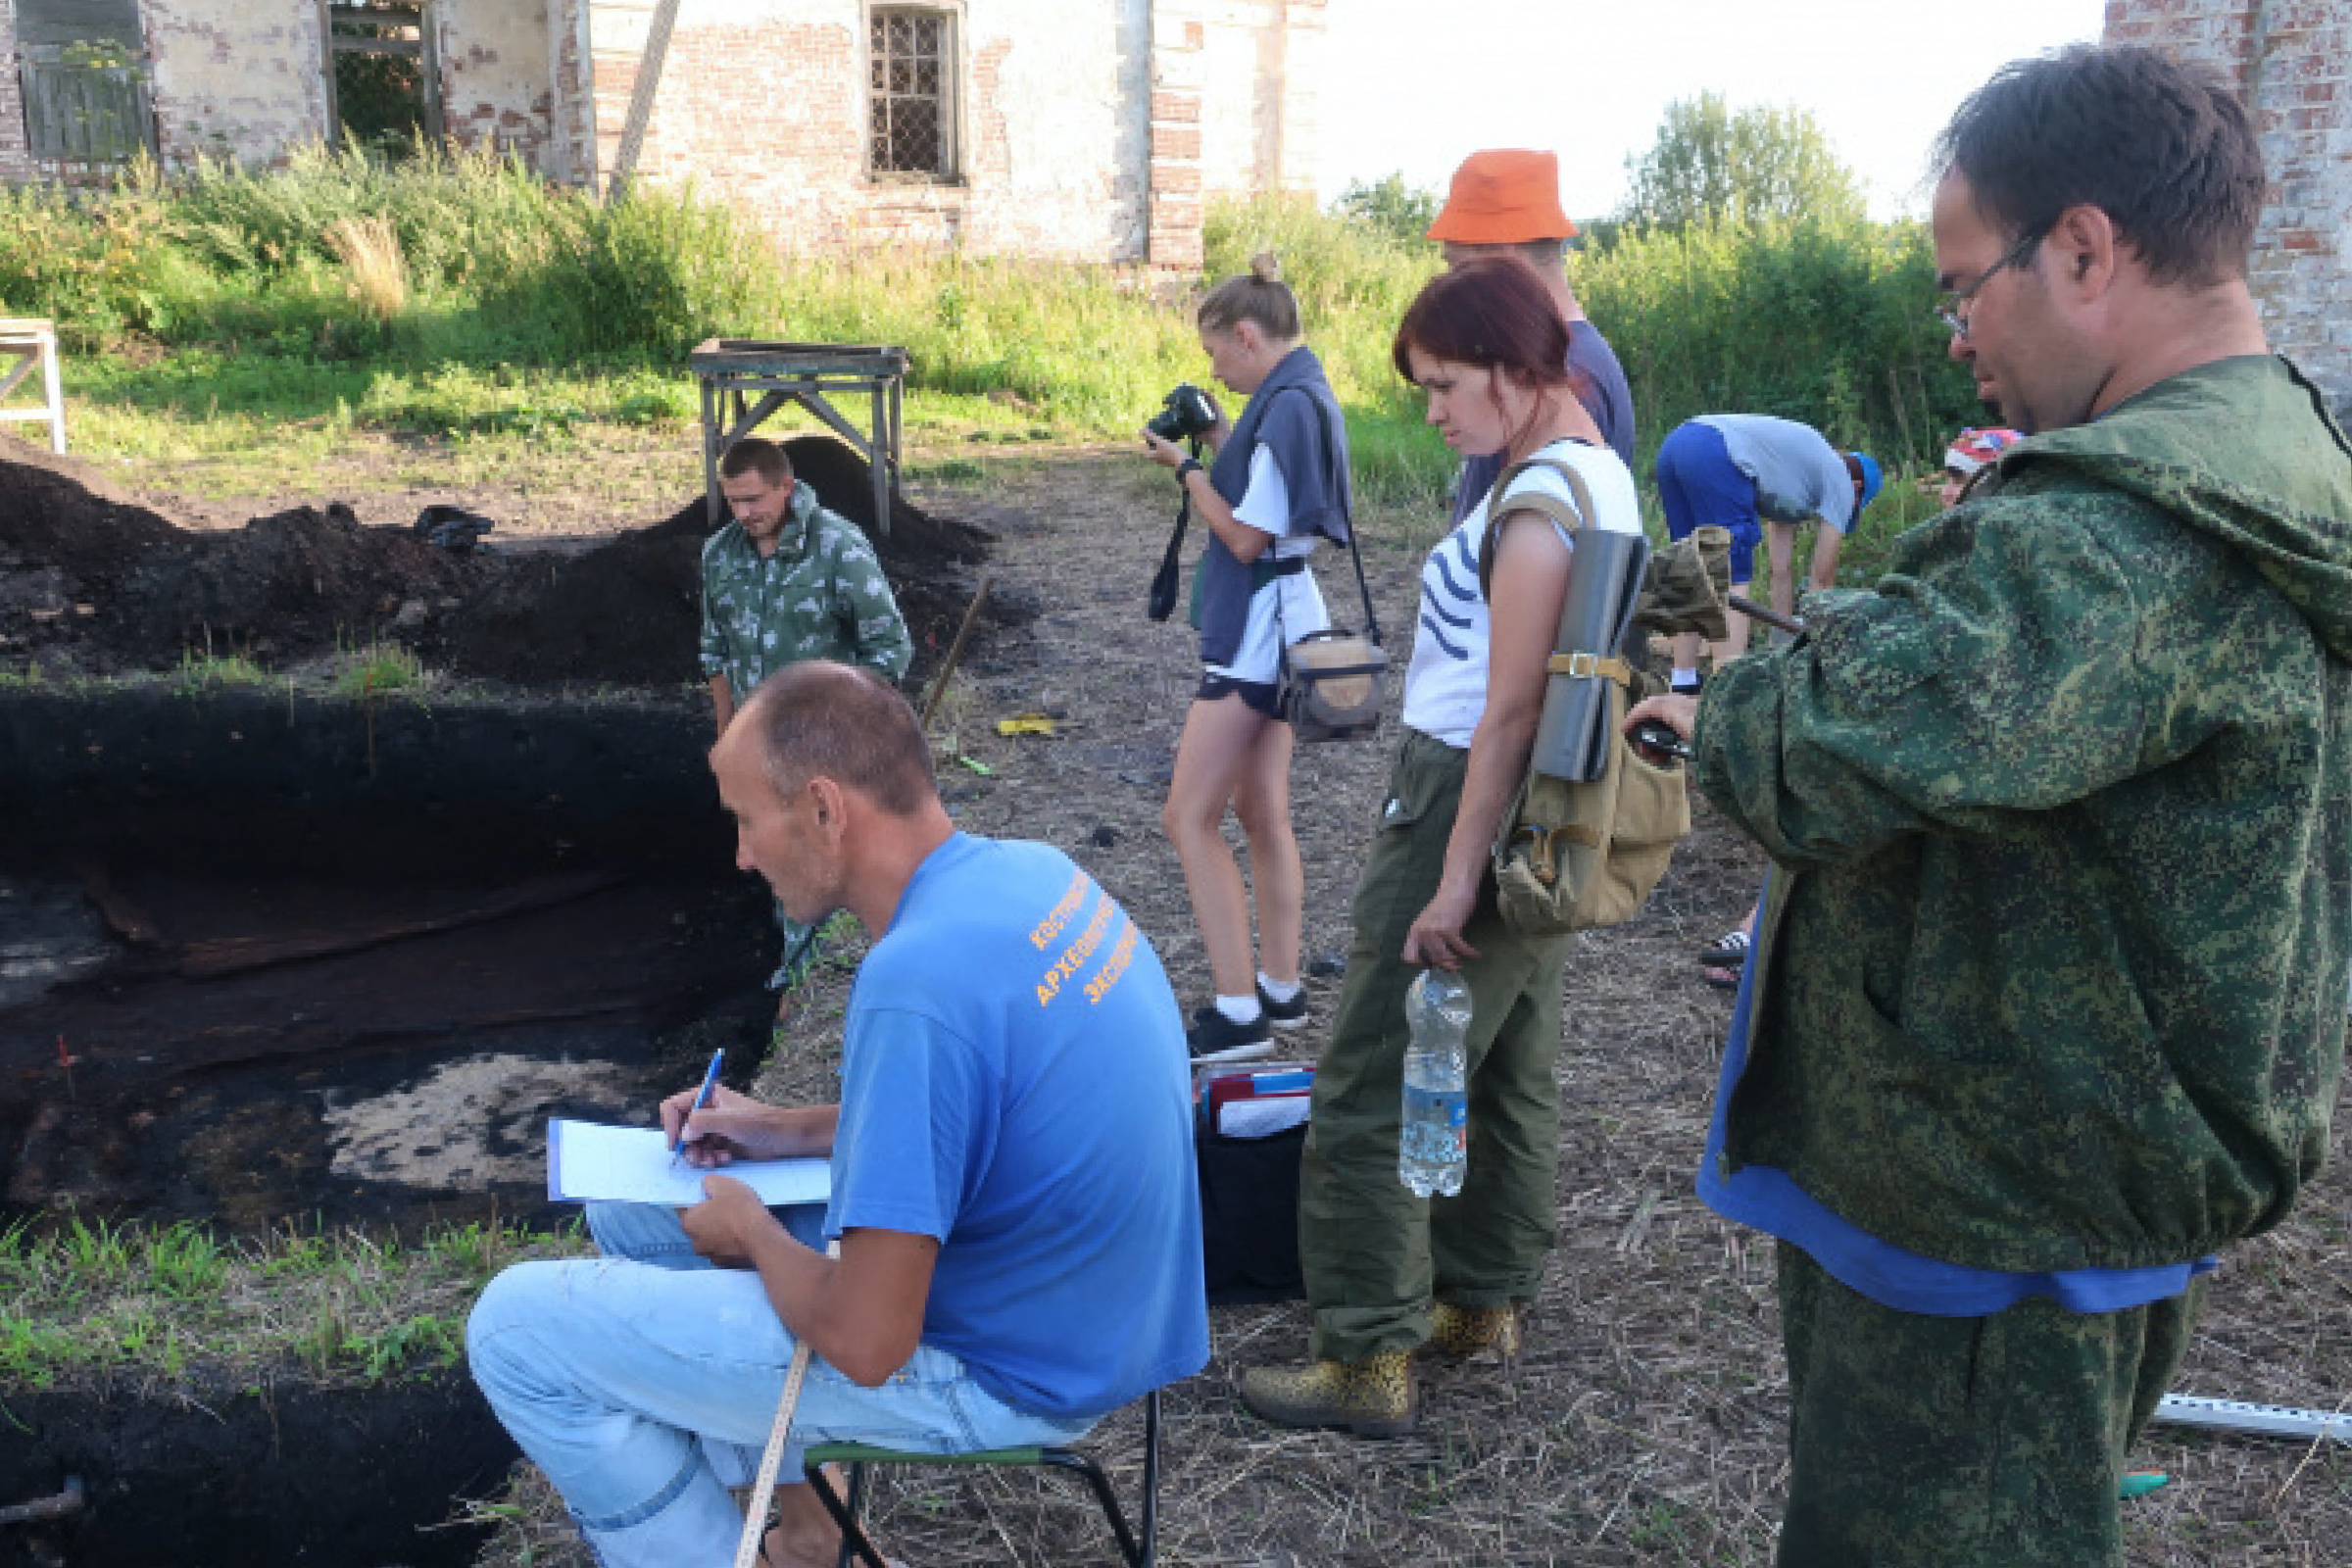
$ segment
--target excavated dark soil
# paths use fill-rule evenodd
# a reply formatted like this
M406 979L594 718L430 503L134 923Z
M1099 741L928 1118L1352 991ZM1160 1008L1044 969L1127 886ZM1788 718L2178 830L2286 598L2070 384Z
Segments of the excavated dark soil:
M694 698L600 703L467 699L362 704L238 689L195 700L153 686L101 695L32 692L0 704L0 1220L61 1210L211 1219L249 1233L294 1217L393 1223L539 1211L544 1202L543 1121L554 1113L641 1121L661 1090L721 1044L749 1074L774 1005L761 987L776 942L764 894L733 865L733 840L703 764L710 719Z
M191 653L239 654L273 671L383 639L412 647L433 670L466 678L530 685L662 685L695 680L702 545L711 530L703 497L696 496L669 517L594 544L539 544L506 553L494 531L487 551L445 551L406 527L367 527L342 504L281 512L233 530L197 530L89 486L78 465L0 460L0 666L96 674L173 669ZM800 477L872 537L917 644L919 675L951 641L992 539L986 531L895 500L886 533L877 530L865 462L830 436L787 441ZM1004 624L1021 618L1017 600L993 597L990 618Z
M342 504L281 512L234 529L192 529L113 492L82 464L37 458L0 464L0 671L30 675L0 698L0 1220L65 1211L200 1218L254 1231L292 1217L410 1223L543 1206L542 1123L551 1112L640 1120L665 1085L722 1043L748 1076L774 1005L761 988L777 940L757 881L734 870L731 833L707 777L710 711L694 683L707 507L698 495L665 519L591 543L455 553L401 527L367 527ZM954 637L992 537L901 501L879 530L863 460L828 437L787 442L801 478L873 536L918 643L918 673ZM324 681L79 683L61 677L183 670L194 654L237 654L270 671L321 674L325 659L382 639L411 646L435 677L421 696L333 697Z
M67 1520L0 1531L0 1568L47 1568L48 1564L365 1565L429 1568L467 1563L480 1548L482 1531L444 1525L451 1495L481 1495L511 1462L512 1446L461 1367L374 1389L323 1388L300 1382L164 1393L129 1385L99 1391L9 1394L6 1409L14 1428L0 1446L0 1506L58 1495L71 1476L85 1485L83 1505Z

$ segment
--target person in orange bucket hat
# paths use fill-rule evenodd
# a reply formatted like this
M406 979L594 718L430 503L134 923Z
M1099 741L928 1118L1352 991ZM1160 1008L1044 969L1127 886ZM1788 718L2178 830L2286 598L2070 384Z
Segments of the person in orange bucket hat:
M1428 237L1442 244L1448 269L1482 256L1507 254L1523 259L1537 270L1569 326L1568 363L1577 394L1611 448L1631 467L1635 466L1636 437L1633 397L1622 367L1603 335L1587 318L1568 281L1565 266L1566 244L1579 232L1560 202L1557 156L1549 151L1488 148L1471 154L1454 172L1446 201L1428 230ZM1457 481L1452 523L1458 524L1481 500L1500 473L1499 455L1466 455Z

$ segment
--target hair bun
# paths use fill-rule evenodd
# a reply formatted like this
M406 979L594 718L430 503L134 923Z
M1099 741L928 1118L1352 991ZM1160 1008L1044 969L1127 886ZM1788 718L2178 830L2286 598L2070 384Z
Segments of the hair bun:
M1282 281L1282 270L1278 255L1272 249L1255 253L1250 260L1251 276L1260 282L1272 283Z

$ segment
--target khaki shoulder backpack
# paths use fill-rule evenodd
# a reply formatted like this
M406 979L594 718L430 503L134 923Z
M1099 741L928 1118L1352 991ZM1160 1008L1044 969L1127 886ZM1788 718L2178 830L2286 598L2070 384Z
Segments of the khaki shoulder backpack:
M1552 459L1532 458L1507 468L1496 480L1480 560L1481 591L1489 596L1500 523L1509 514L1534 511L1571 535L1575 556L1569 591L1547 667L1545 699L1526 776L1503 817L1492 853L1501 914L1512 929L1525 935L1547 936L1616 925L1631 917L1662 877L1676 843L1691 829L1685 770L1680 761L1652 764L1632 748L1622 731L1635 672L1619 652L1651 572L1646 538L1590 526L1594 511L1589 488L1575 467ZM1538 466L1560 475L1574 503L1529 486L1514 495L1510 486Z

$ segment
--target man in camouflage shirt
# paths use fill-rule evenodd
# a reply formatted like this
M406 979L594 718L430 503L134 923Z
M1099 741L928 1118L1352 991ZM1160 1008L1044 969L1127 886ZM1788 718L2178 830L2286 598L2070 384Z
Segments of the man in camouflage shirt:
M704 547L701 662L710 687L717 731L723 735L738 708L765 678L789 664L815 659L864 665L894 683L903 678L912 658L911 641L884 572L868 541L855 524L821 506L811 488L796 481L787 453L776 443L754 437L735 442L720 459L721 489L734 516ZM778 906L778 923L784 934L784 961L769 983L782 992L797 985L814 955L814 932L790 920Z
M2053 1568L2123 1563L2117 1494L2125 1457L2178 1368L2219 1250L2279 1222L2323 1161L2341 1065L2352 903L2352 454L2310 383L2267 351L2245 271L2265 176L2244 110L2227 91L2141 49L2082 47L2008 68L1964 105L1945 133L1933 226L1953 355L2027 437L1957 507L1900 538L1876 591L1811 594L1799 643L1724 668L1701 695L1642 705L1692 738L1694 782L1776 861L1735 1020L1698 1190L1715 1209L1776 1235L1791 1396L1789 1492L1778 1554L1782 1564Z

